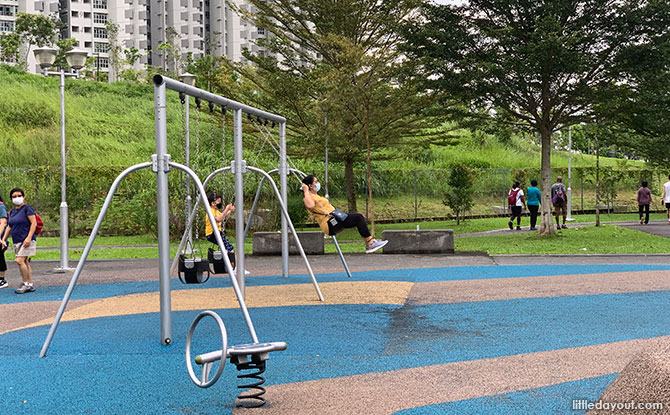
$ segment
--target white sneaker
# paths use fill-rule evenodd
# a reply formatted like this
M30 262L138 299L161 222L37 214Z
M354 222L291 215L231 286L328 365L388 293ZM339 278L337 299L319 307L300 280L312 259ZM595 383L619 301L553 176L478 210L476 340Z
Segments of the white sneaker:
M374 239L371 244L367 245L366 248L366 254L372 253L378 250L387 244L389 242L386 240L380 240Z
M244 273L245 276L249 276L251 273L247 270L245 270ZM233 271L234 274L237 274L237 268L234 268Z

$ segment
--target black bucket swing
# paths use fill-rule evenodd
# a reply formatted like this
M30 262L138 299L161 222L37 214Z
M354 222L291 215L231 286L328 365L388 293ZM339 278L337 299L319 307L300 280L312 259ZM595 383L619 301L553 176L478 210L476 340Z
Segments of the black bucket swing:
M190 250L188 249L183 253L179 255L178 274L180 281L184 284L197 284L204 283L210 278L210 268L208 259L197 257L193 254L194 251L192 245ZM190 243L187 243L187 249Z

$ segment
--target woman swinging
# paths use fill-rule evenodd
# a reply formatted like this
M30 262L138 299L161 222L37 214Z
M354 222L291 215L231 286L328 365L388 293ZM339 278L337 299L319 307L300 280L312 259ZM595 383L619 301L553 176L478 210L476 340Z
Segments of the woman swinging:
M376 251L386 245L388 241L374 239L369 230L365 218L359 213L352 213L337 215L337 210L329 203L328 199L322 197L317 194L321 187L319 182L314 175L307 175L302 182L302 190L304 194L304 204L314 220L318 223L322 231L326 234L332 236L347 228L357 228L359 233L366 243L366 253L371 253Z

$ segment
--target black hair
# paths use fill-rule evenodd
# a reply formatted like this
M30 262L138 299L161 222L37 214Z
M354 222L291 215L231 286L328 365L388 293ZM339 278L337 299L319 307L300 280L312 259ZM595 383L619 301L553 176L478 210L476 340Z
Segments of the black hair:
M648 185L648 184L647 180L642 180L641 184L643 188L644 187L647 187Z
M317 178L313 175L307 175L304 179L303 177L302 183L308 186L312 185L315 182L313 181Z
M539 184L538 183L536 179L532 179L530 183L531 183L531 186L535 187Z
M21 196L25 197L25 194L23 189L19 188L13 188L10 192L10 199L15 192L20 192L21 194Z
M519 181L515 181L512 186L513 189L519 188L520 187L520 183Z
M210 204L214 202L218 199L222 197L221 196L217 194L212 192L207 194L208 201Z

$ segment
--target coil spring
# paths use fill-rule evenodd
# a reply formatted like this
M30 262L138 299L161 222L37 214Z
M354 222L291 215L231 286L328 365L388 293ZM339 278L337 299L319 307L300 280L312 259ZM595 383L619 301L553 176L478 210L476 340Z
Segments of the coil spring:
M265 394L266 390L262 385L265 383L265 378L261 376L265 371L265 361L255 362L251 361L246 363L241 363L237 365L237 371L248 370L254 370L254 372L248 373L242 373L237 376L238 379L255 379L255 382L241 385L237 385L238 389L243 389L244 391L238 395L239 402L235 405L238 407L253 408L263 406L266 402L264 397L261 396Z

